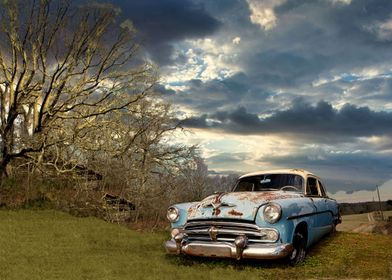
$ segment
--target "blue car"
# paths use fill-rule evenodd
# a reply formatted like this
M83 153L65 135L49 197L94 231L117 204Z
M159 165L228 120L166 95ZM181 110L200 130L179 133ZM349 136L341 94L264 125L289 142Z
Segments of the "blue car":
M171 239L164 244L168 253L210 257L244 259L277 259L284 258L291 264L297 264L305 258L306 249L327 234L335 231L336 225L341 222L339 207L336 201L328 197L324 185L319 177L307 171L299 169L265 171L247 174L239 178L232 192L216 193L199 202L181 203L169 207L167 211L167 218L172 223Z

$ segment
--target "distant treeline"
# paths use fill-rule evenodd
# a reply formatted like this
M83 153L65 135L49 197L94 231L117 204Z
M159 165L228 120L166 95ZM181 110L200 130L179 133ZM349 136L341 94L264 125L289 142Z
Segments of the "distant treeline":
M372 202L347 203L340 203L341 214L344 215L356 214L360 214L380 210L380 206L379 202L372 201ZM392 200L387 200L389 201L385 201L381 202L381 210L383 211L387 211L392 210Z

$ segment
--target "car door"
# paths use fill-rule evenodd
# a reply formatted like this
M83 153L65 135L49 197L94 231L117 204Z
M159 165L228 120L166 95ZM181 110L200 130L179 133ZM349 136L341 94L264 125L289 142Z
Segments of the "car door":
M327 195L325 191L325 189L321 181L319 179L317 180L319 192L321 197L320 206L320 225L322 233L323 234L328 233L331 229L333 222L333 214L331 210L330 204L330 200Z
M337 219L339 213L338 212L338 206L336 202L336 200L329 198L326 192L326 190L322 182L319 180L318 182L320 191L321 191L323 199L324 198L326 210L328 214L325 221L326 224L324 225L327 227L332 227L335 222L335 219Z
M313 241L320 239L327 231L326 227L327 223L327 217L326 213L327 209L327 205L324 197L323 197L319 187L319 183L317 178L310 176L307 178L306 195L311 200L313 204L315 209L313 215L311 216L312 220L313 227L312 231L312 237Z

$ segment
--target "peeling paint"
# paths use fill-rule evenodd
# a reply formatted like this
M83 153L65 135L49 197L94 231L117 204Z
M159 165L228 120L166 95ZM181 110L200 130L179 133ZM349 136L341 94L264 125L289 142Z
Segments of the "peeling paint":
M279 191L266 191L262 192L240 192L220 193L209 196L203 200L192 205L188 210L188 219L201 218L215 217L219 216L224 217L237 217L243 219L253 219L259 206L273 200L295 198L301 197L302 195L298 193ZM235 210L231 209L233 206Z
M242 213L237 211L233 209L227 213L230 215L237 216L241 216L244 214Z
M197 208L193 206L191 206L190 208L189 206L187 213L188 213L188 217L194 216L196 213L198 206Z
M217 216L221 213L221 210L218 208L214 208L212 214L212 215Z

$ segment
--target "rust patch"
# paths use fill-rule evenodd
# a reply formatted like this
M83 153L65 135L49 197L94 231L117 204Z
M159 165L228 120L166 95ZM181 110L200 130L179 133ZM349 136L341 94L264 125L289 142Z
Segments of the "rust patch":
M237 211L233 209L227 213L230 215L237 216L241 216L244 214L242 213Z
M221 202L221 198L227 193L223 192L221 193L219 193L215 196L214 203L217 204Z
M212 214L213 215L218 216L221 212L222 211L218 208L214 208Z
M193 206L192 206L189 208L188 209L187 213L188 211L188 217L191 217L195 215L196 213L197 208L196 208Z
M303 173L306 172L302 169L290 169L295 172L299 172Z

